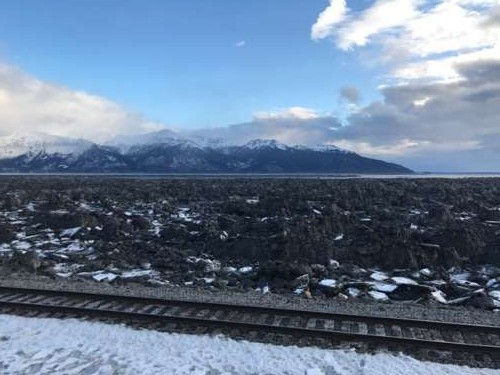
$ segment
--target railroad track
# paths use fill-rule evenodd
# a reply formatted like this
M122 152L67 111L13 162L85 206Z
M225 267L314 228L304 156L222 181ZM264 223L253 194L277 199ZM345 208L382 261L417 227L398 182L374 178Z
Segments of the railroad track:
M354 315L278 308L176 300L36 289L0 287L0 312L13 312L26 311L59 317L70 316L79 316L111 319L120 321L147 324L152 324L156 327L163 325L194 329L202 328L211 331L217 331L241 334L279 335L292 338L287 341L294 344L296 340L313 339L332 344L353 343L375 347L383 347L412 354L416 352L423 353L426 359L465 362L470 365L485 365L489 367L500 367L500 327L421 320Z

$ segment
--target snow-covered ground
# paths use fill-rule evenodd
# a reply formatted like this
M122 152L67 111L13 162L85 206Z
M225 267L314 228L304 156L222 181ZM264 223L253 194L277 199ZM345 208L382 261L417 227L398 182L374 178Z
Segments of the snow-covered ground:
M73 320L45 319L0 315L0 374L145 374L285 374L328 375L367 374L381 375L402 374L499 374L494 370L470 368L421 362L406 356L385 354L370 355L360 354L350 351L276 346L232 340L227 338L164 333L144 330L137 330L123 326Z

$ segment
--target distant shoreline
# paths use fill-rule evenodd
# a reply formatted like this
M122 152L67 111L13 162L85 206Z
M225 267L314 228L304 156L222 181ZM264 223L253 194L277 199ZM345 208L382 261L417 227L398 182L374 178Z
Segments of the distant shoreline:
M285 173L287 174L271 173L267 174L261 173L251 173L247 174L241 173L140 173L49 173L0 172L0 177L91 177L145 179L205 179L218 178L229 179L233 178L242 179L328 179L412 179L440 178L447 179L472 178L500 178L500 173L493 172L491 173L425 173L403 174L339 174L327 173L323 174L319 173Z

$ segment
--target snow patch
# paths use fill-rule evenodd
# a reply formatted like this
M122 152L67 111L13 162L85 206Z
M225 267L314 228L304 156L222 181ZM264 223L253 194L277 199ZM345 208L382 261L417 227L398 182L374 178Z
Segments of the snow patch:
M244 266L246 267L242 267L238 269L238 273L243 274L247 274L253 271L253 267L249 266Z
M107 281L110 282L114 280L118 277L116 274L110 273L101 273L93 275L93 279L99 282L103 281Z
M132 270L123 272L121 276L121 278L125 279L136 278L147 277L151 277L155 276L159 273L158 272L153 270L145 270L135 269L137 270Z
M332 279L324 279L319 282L319 284L320 286L329 287L331 288L336 287L337 283L336 280Z
M60 235L60 237L70 237L70 238L76 235L82 228L80 227L74 227L76 228L71 228L63 230Z
M397 284L400 285L419 285L418 283L411 279L404 277L392 277L391 280Z
M389 298L385 293L376 291L368 291L368 294L374 299L380 301L389 301Z
M126 326L82 321L71 319L62 320L43 318L32 318L4 315L0 315L0 344L2 375L23 374L125 374L215 374L240 375L261 374L316 375L334 374L338 375L367 374L380 375L401 373L410 374L424 374L471 375L476 374L493 375L499 371L492 369L479 369L419 361L410 357L386 353L370 354L360 354L350 350L337 350L291 346L287 347L233 340L220 336L214 337L177 334L135 329Z
M377 272L373 272L370 276L371 279L378 281L384 281L390 278L389 277L387 274L386 274L382 272L376 271Z
M377 291L386 293L390 293L394 291L398 288L398 285L392 284L388 284L380 282L375 282L373 286L373 290L374 289Z

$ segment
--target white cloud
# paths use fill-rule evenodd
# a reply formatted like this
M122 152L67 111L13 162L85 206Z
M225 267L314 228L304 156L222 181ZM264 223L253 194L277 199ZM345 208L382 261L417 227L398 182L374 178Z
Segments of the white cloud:
M420 3L420 0L377 0L374 5L357 16L353 15L345 24L340 25L338 32L338 44L339 48L346 50L356 46L364 46L370 42L370 38L391 29L401 27L419 14L415 6Z
M459 5L449 1L444 1L426 12L422 12L408 22L400 37L395 39L394 42L407 43L409 44L404 46L414 55L421 57L427 57L433 55L449 52L453 53L475 51L485 48L490 48L498 43L499 34L495 31L482 27L485 18L485 14L477 11L473 8Z
M204 137L208 135L212 138L222 138L231 144L243 144L251 140L258 139L273 139L286 144L296 144L309 145L322 144L333 137L336 128L341 125L336 118L327 115L323 115L311 109L302 107L292 107L274 111L260 112L254 114L252 121L244 123L235 124L225 127L206 129L201 129L188 133L189 136Z
M338 127L329 142L370 156L388 158L394 161L408 162L410 167L429 170L445 169L452 170L499 170L496 161L500 156L500 28L500 0L368 0L365 9L358 11L348 10L343 17L322 25L323 32L311 35L313 40L330 39L342 52L357 49L367 52L381 65L388 64L384 84L378 86L383 99L356 110L346 120L347 126ZM312 29L319 27L317 22Z
M435 143L429 140L422 140L402 139L393 143L380 145L374 145L369 142L361 142L345 140L340 140L334 143L339 147L365 155L382 158L387 157L394 157L409 156L417 153L421 156L425 153L438 153L454 151L454 152L476 150L481 148L480 142L476 140L470 141L462 141L443 143Z
M483 27L488 28L500 28L500 4L498 4L493 7L489 13L489 15L483 23Z
M432 98L428 96L427 96L420 99L416 99L413 101L413 105L417 107L422 107L426 105Z
M461 80L462 78L457 69L458 65L477 62L482 62L499 59L500 53L500 44L491 48L487 48L474 52L459 54L448 57L423 60L411 63L398 67L391 72L392 77L405 81L416 80L424 78L437 80L443 82Z
M496 58L500 59L498 52L500 47L500 23L497 22L500 2L496 0L380 0L373 2L364 11L354 12L350 11L347 16L322 25L322 33L313 33L312 38L316 40L326 38L332 38L339 49L345 50L371 45L379 48L379 61L397 65L393 72L393 77L400 79L442 78L446 80L459 78L455 67L456 63L474 61L478 58L487 59ZM317 22L312 29L318 28Z
M330 0L330 4L318 17L316 23L312 26L311 35L313 40L319 40L324 38L331 34L334 26L345 19L348 10L345 0Z
M235 42L235 47L240 48L245 46L246 45L246 41L242 40L240 42L239 40L236 44Z
M462 5L469 5L480 7L486 7L493 6L498 4L498 0L451 0L452 3L454 3Z
M298 119L302 120L318 118L319 114L314 110L309 108L301 107L291 107L289 108L281 109L276 111L264 112L258 112L254 114L254 119L261 120L271 120L294 119Z
M157 130L164 128L162 124L146 120L142 116L128 111L119 105L104 98L51 83L41 81L11 66L0 64L0 135L7 135L14 132L43 132L61 136L80 137L96 141L102 141L118 134L140 133Z

